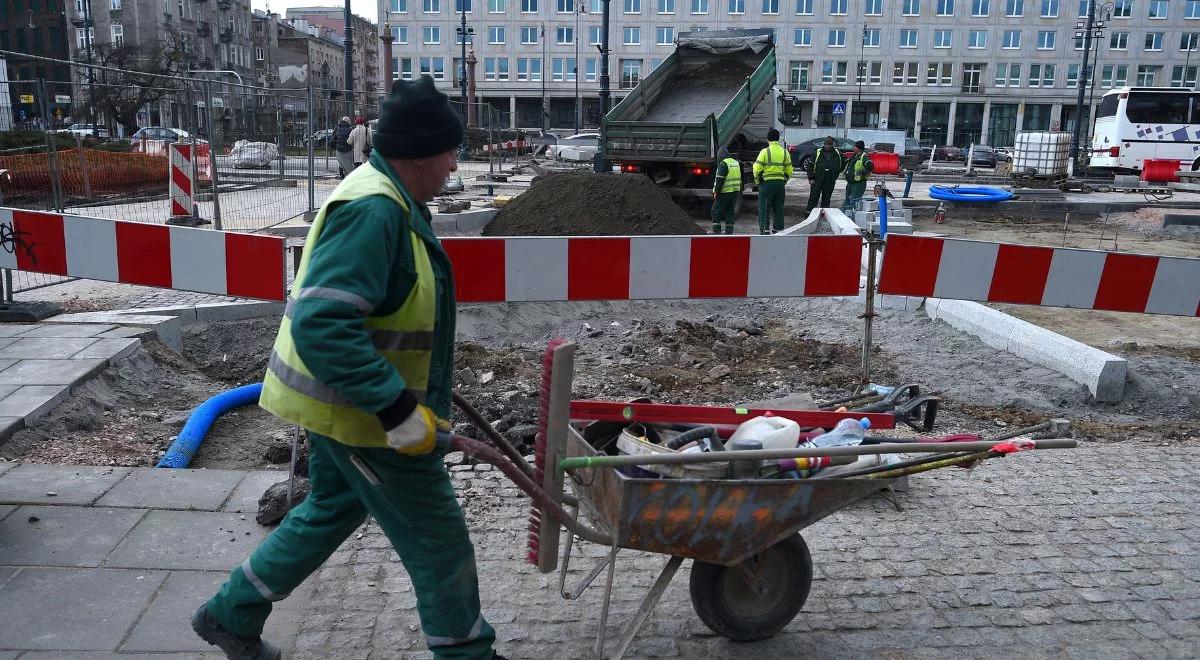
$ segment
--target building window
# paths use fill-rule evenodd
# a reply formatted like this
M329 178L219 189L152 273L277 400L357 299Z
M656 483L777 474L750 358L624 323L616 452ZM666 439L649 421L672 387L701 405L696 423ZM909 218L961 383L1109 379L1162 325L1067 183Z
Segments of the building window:
M670 46L674 41L674 27L660 27L662 26L656 28L656 43L659 45L663 45Z
M972 17L987 17L990 12L990 0L972 0Z
M598 60L595 58L587 58L585 62L585 80L591 82L597 80Z
M937 0L936 7L936 16L953 16L954 12L954 0Z
M827 46L832 47L846 47L846 29L831 29L828 31L827 42Z
M460 14L465 13L470 13L472 10L472 0L455 0L455 12Z
M822 63L822 84L846 84L847 80L847 71L848 69L847 62L843 61L836 62L830 61L826 61Z
M407 26L396 26L392 28L394 42L398 44L405 45L409 43L409 34Z
M893 84L898 85L917 85L919 78L919 62L895 62L893 72Z
M624 0L623 5L623 13L628 14L641 14L641 0Z
M488 12L492 14L501 14L505 13L505 0L488 0Z
M870 16L881 16L883 12L883 0L864 0L864 14Z
M952 82L953 63L949 62L929 62L927 69L926 84L929 86L950 86Z
M522 38L521 43L525 45L537 45L539 36L538 33L538 28L535 26L522 26L521 30Z
M574 58L553 58L552 63L552 80L561 82L564 81L575 81L575 62Z
M540 58L517 58L517 81L541 81L541 62Z
M902 48L916 48L918 43L917 30L913 29L902 29L899 33L899 46Z
M934 48L951 48L952 44L952 30L935 30L934 39Z
M492 57L485 57L485 81L496 81L496 58Z
M762 0L762 15L775 15L779 14L779 0Z
M1110 50L1117 50L1122 51L1127 50L1129 32L1113 32L1110 38Z
M264 53L264 49L260 47L255 47L255 57L256 61L264 61L265 57ZM395 65L393 63L393 70L395 69Z
M640 80L640 74L642 62L640 59L620 59L621 75L620 87L626 89L632 88L636 86Z
M560 14L569 14L573 12L573 0L556 0L556 12Z
M919 16L920 12L920 0L902 0L902 15L907 16Z
M589 26L589 45L602 45L602 26Z
M640 45L640 27L625 27L623 30L623 45Z
M1168 4L1167 0L1149 0L1148 14L1148 18L1153 19L1166 19L1168 16Z
M847 15L848 0L830 0L830 15Z
M863 35L863 45L866 47L879 47L881 38L881 29L865 29Z
M445 63L443 57L423 57L419 59L421 75L429 75L435 80L445 80Z
M1024 6L1024 0L1006 0L1006 17L1019 17L1023 16Z
M691 0L691 14L709 14L709 0Z
M1076 63L1068 64L1066 83L1066 88L1078 88L1078 78L1080 69L1080 65Z
M1200 0L1186 0L1185 7L1185 13L1184 17L1187 19L1200 19Z
M745 0L727 0L727 12L730 14L745 14Z
M412 58L401 58L400 60L399 75L402 80L411 80L413 76Z
M794 46L803 47L811 47L812 43L812 32L811 28L796 28L794 31Z
M969 36L968 49L985 49L987 46L987 31L983 30L973 30L969 32Z
M1029 72L1029 87L1052 87L1054 83L1055 71L1055 64L1031 64Z
M1021 32L1016 30L1008 30L1004 32L1003 39L1003 43L1002 47L1005 49L1019 49L1021 44Z
M111 24L111 42L113 46L121 46L123 43L123 25L118 23Z
M121 10L122 6L121 0L111 0L110 6L112 10ZM30 10L34 10L34 0L30 0Z
M1181 33L1180 44L1180 51L1195 51L1200 45L1200 32L1186 32Z
M1131 17L1133 0L1114 0L1113 18L1127 18Z
M1041 0L1041 11L1040 16L1043 18L1057 18L1059 14L1059 0ZM1086 2L1089 0L1083 0Z
M675 0L658 0L657 5L657 10L659 14L675 14Z
M1037 49L1042 50L1051 50L1055 49L1056 31L1039 31L1038 34Z
M90 41L94 47L95 41L94 28L80 29L76 29L77 39L77 48L81 51L86 51L87 47L87 42Z
M1154 86L1158 71L1161 69L1161 66L1155 65L1139 65L1137 69L1136 78L1136 86Z
M1197 79L1197 66L1192 66L1176 65L1172 67L1171 81L1169 87L1195 87Z
M407 13L407 0L390 0L389 7L391 13ZM410 62L410 76L411 74L411 60Z
M1162 42L1163 32L1147 32L1145 39L1145 51L1162 51Z
M423 34L423 44L430 45L440 44L440 27L436 26L424 26L422 30Z
M488 31L488 43L494 45L503 45L505 42L505 26L489 26Z
M570 45L574 43L574 27L566 27L560 26L556 28L556 44L561 45Z
M521 0L521 13L538 13L538 0Z
M1078 9L1078 17L1087 17L1088 15L1091 4L1091 0L1079 0Z
M789 85L789 91L809 91L809 78L811 66L811 61L803 61L801 62L792 62L790 66Z
M882 62L874 61L876 62L859 62L856 74L856 83L875 85L880 85L882 76Z
M423 13L440 13L440 0L423 0ZM423 60L427 60L431 58L423 58Z
M813 0L796 0L796 15L813 15ZM1196 1L1200 4L1200 0Z
M1110 64L1103 67L1102 72L1101 87L1108 88L1126 86L1128 69L1127 65L1114 65Z

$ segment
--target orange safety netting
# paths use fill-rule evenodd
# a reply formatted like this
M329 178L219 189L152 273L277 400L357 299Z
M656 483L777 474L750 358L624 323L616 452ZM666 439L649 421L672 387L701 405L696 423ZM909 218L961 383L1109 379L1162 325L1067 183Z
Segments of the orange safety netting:
M80 149L58 150L57 155L57 167L60 172L64 195L76 197L151 192L167 192L168 161L166 152L156 154L111 152L84 148L80 156ZM49 195L51 190L51 173L47 153L0 156L0 169L8 170L9 180L0 179L0 191L6 199Z

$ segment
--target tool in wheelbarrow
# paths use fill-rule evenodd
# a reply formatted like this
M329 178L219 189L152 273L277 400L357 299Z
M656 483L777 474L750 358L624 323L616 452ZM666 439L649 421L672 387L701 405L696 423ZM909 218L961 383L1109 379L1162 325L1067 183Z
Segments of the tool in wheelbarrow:
M933 395L922 395L919 384L910 383L891 388L875 386L864 392L837 399L822 402L818 405L818 409L829 410L843 406L850 412L869 412L876 413L891 412L895 420L903 423L919 432L927 433L933 430L940 403L940 397Z
M799 530L877 491L880 480L867 478L807 479L643 479L629 477L610 467L617 465L675 464L873 454L920 453L939 455L1001 451L995 442L895 443L842 447L713 452L659 456L608 456L595 449L570 423L570 382L575 346L563 343L548 350L541 392L546 413L539 418L542 439L535 452L535 470L543 478L538 484L512 460L512 454L461 436L439 435L440 444L495 465L534 500L539 532L531 537L531 555L545 573L559 563L553 557L561 549L560 592L567 599L577 598L602 572L606 573L596 650L603 657L616 556L623 548L660 553L671 556L635 615L624 627L611 657L623 656L685 559L693 559L689 584L693 605L702 621L719 634L735 640L764 639L779 631L796 616L807 599L812 577L812 560ZM568 589L565 581L575 537L607 546L610 550L579 584ZM1016 449L1072 448L1074 440L1019 440ZM565 505L563 483L570 478L579 506ZM710 415L723 419L728 409L709 409ZM569 532L563 544L557 536L564 525ZM580 511L587 513L590 524L580 522ZM891 415L879 415L883 424Z

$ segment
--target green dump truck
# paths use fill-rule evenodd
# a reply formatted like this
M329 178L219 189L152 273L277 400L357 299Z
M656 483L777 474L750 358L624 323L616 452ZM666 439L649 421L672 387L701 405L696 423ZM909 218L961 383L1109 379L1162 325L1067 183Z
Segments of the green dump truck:
M625 172L643 173L675 196L689 196L689 192L711 188L715 158L719 147L728 147L735 155L765 145L767 130L774 125L776 99L769 93L776 82L776 56L773 30L765 29L682 32L676 40L676 50L635 87L604 118L603 158Z

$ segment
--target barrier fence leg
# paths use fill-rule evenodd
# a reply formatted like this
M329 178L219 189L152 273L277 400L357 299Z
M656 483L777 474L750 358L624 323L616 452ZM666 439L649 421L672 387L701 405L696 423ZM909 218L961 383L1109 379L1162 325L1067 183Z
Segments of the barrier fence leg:
M83 183L84 195L87 199L91 200L93 194L90 183L90 177L84 147L81 136L76 135L76 140Z
M875 288L877 253L877 249L884 244L875 234L867 234L866 243L868 251L867 274L865 293L865 306L864 313L860 317L864 319L864 328L862 352L862 372L858 392L863 392L868 388L871 382L871 354L873 343L873 320L876 315L875 310Z
M46 85L44 79L38 78L36 86L38 104L42 121L44 125L44 134L47 147L47 164L51 181L51 195L54 210L61 213L65 210L64 205L62 181L62 171L59 165L55 135L50 129L49 122L49 105L46 100Z
M315 160L314 143L315 123L313 114L314 110L314 90L310 82L307 91L307 158L308 180L308 212L315 212Z
M222 230L223 226L219 198L219 169L217 157L218 153L217 135L212 108L211 81L206 79L204 85L206 98L205 107L205 113L209 138L209 154L212 188L213 214L213 229ZM198 155L193 153L194 160L198 160Z

